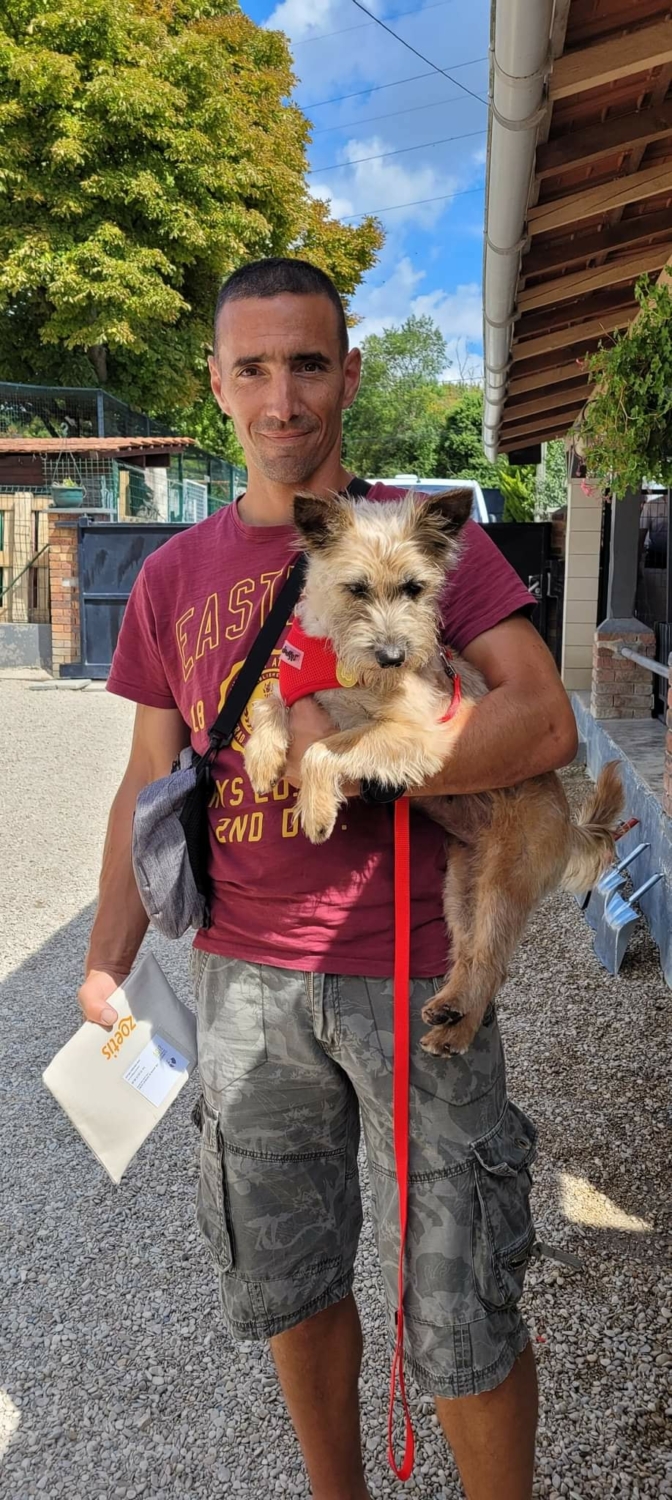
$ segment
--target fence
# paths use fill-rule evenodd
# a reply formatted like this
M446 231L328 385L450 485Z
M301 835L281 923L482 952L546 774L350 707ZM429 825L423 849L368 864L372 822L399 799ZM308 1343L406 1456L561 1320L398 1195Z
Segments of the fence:
M50 619L48 555L48 497L26 492L0 493L0 623L48 623Z

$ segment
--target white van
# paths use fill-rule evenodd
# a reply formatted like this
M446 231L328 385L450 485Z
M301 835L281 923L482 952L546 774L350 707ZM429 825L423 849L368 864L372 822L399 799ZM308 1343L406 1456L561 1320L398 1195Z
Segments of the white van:
M481 487L477 482L468 479L462 480L454 478L446 479L439 478L423 479L414 474L398 474L390 477L370 479L369 483L383 483L427 494L438 494L450 489L469 487L473 494L471 518L479 524L487 525L490 519L485 499Z

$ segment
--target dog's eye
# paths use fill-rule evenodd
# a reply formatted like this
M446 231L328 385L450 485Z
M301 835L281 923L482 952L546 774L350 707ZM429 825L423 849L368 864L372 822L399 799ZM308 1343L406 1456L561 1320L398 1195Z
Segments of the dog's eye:
M423 591L423 585L415 580L407 580L401 587L401 592L406 596L410 598L417 598Z
M363 580L359 580L345 585L346 590L355 598L366 598L369 594L369 585Z

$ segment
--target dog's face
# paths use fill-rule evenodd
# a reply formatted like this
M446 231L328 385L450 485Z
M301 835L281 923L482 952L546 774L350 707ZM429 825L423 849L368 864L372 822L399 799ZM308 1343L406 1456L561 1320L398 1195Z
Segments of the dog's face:
M309 560L301 616L306 629L330 638L340 662L349 673L365 683L400 668L418 669L427 663L436 648L439 598L448 572L459 556L459 536L471 510L472 492L467 488L450 491L418 502L410 495L403 501L379 503L335 497L324 499L309 495L297 495L294 506L295 523Z

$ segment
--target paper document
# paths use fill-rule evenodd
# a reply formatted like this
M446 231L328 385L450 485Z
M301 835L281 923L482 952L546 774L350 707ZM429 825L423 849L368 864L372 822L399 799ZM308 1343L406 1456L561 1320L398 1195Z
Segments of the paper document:
M86 1021L43 1072L44 1082L115 1183L119 1183L131 1160L187 1082L197 1060L196 1017L174 992L153 955L147 953L121 987L109 999L119 1018L112 1032Z

